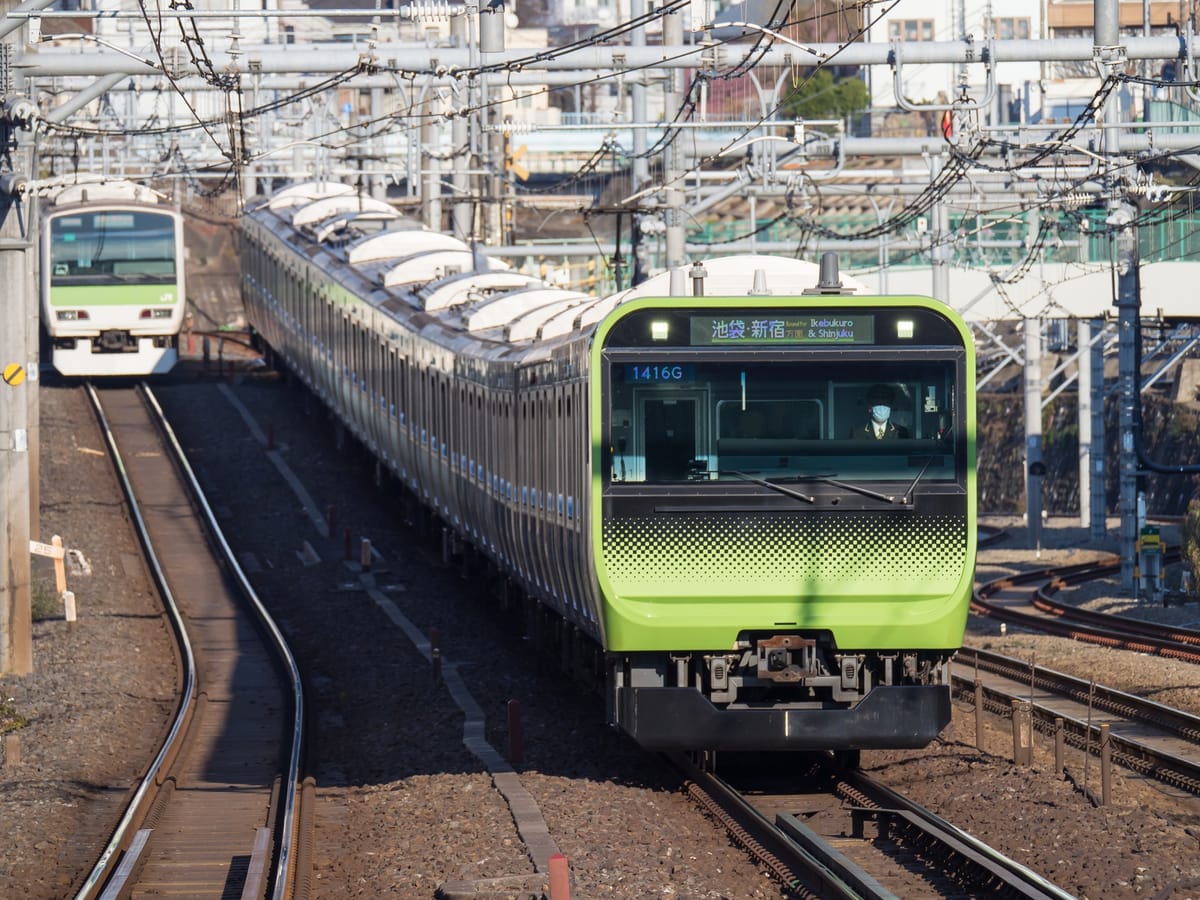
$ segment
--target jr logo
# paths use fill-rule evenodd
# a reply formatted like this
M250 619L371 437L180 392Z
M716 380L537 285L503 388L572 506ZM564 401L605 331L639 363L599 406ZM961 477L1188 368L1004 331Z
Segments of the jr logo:
M174 302L174 295L172 292L168 292L160 295L159 302L165 304Z

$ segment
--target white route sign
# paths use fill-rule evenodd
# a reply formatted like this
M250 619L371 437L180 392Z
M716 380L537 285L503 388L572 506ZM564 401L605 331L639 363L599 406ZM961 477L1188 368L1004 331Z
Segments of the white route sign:
M46 543L30 540L30 552L35 555L57 559L63 559L65 555L65 549L61 546L55 546Z

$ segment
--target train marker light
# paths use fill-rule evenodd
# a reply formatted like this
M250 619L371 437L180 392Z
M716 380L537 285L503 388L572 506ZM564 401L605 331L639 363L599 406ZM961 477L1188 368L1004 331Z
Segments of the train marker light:
M657 320L650 323L651 339L657 341L664 341L668 339L669 335L669 321Z
M901 339L911 339L914 335L914 324L913 320L906 320L902 319L897 321L896 325L897 331L897 337Z

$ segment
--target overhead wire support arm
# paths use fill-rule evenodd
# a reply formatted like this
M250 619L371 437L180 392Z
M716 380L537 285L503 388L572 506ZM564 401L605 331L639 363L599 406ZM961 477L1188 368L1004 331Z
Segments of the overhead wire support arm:
M216 19L245 18L255 19L276 18L300 19L305 18L358 18L403 19L415 21L436 21L466 15L475 8L475 4L441 2L437 0L399 5L394 8L377 8L263 9L255 8L233 9L155 10L155 18L170 19L212 18ZM102 9L50 10L44 8L57 0L34 0L6 13L0 31L2 37L19 27L25 20L34 19L143 19L142 13L136 9Z
M967 48L964 63L982 63L985 67L985 87L983 97L977 101L966 96L966 84L962 85L962 96L957 100L946 103L935 103L913 102L905 96L902 84L902 75L906 42L896 41L892 42L890 55L893 78L894 93L897 104L903 109L910 112L967 111L985 111L990 108L997 92L997 84L993 62L995 56L993 42L990 38L986 43L978 59L973 58L974 42L969 40L964 42Z
M430 50L409 44L381 43L375 49L378 58L390 60L388 68L414 73L456 72L461 78L476 74L476 68L492 72L518 70L610 71L616 69L695 69L714 47L688 44L638 47L592 43L566 49L529 51L512 49L493 54L495 58L483 66L471 61L468 47L438 48L437 67L430 66ZM320 74L350 68L345 56L357 56L358 50L347 45L296 45L283 50L277 45L243 45L242 54L260 61L263 74L291 72ZM890 46L823 43L806 47L780 46L763 49L760 66L816 66L836 52L839 64L850 66L890 65ZM121 71L130 74L149 74L109 55L83 56L77 51L38 46L37 53L25 53L18 63L29 76L92 75ZM992 62L1046 61L1083 62L1094 59L1094 46L1086 39L1003 41L995 43ZM977 61L964 41L943 41L905 47L903 64L958 64ZM1154 36L1147 38L1131 38L1126 45L1127 59L1178 59L1180 51L1178 37ZM213 63L219 66L229 63L228 53L212 52Z

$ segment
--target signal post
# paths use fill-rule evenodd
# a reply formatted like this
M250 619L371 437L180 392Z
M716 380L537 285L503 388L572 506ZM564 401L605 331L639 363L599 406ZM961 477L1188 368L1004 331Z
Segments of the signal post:
M31 243L18 223L22 200L0 192L0 283L10 287L0 305L0 360L5 378L0 387L0 545L0 674L29 674L32 670L30 528L30 485L29 392L36 389L36 380L30 380L26 348L26 318L30 304L22 287L33 264Z

